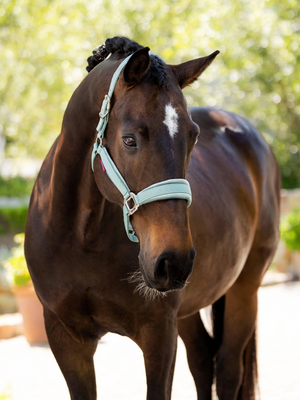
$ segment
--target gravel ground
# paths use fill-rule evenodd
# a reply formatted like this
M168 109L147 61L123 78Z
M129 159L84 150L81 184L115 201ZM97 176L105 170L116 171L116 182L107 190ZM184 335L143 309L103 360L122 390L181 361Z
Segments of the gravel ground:
M300 282L260 288L259 294L258 346L261 400L300 400ZM23 336L7 340L0 340L0 394L5 391L11 395L13 400L65 400L69 399L67 387L51 352L47 346L29 346ZM95 357L95 365L97 377L99 399L104 400L140 400L146 398L146 387L142 354L138 347L128 339L111 334L107 334L99 344ZM174 380L172 400L196 400L196 394L193 382L187 366L184 346L179 339L177 361Z

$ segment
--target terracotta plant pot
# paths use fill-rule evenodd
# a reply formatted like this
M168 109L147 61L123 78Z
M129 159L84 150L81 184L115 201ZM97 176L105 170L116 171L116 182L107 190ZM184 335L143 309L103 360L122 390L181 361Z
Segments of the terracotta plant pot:
M37 296L31 282L25 286L15 286L13 290L15 295L19 311L22 315L23 319L24 330L25 336L29 344L37 344L48 343L44 323L43 308Z

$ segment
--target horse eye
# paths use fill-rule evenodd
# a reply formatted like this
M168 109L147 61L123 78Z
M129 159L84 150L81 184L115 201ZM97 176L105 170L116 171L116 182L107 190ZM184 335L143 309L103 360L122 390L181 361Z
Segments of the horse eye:
M130 147L136 147L136 142L134 138L132 137L123 137L122 139L125 146Z

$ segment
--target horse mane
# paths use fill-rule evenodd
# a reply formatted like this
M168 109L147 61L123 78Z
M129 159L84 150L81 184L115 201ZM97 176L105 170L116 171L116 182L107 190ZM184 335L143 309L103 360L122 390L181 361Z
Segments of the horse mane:
M93 55L87 59L88 65L85 69L89 72L100 63L106 59L110 54L114 54L116 53L122 55L124 58L136 51L144 47L136 42L125 37L114 37L106 39L105 43L98 47L97 49L93 50ZM161 87L167 87L167 74L165 70L164 64L161 59L151 54L151 63L146 75L145 79L150 83L152 83Z

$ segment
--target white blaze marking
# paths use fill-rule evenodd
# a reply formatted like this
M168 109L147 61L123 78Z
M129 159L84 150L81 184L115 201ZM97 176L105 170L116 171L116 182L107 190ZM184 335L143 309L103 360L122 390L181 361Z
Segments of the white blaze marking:
M175 135L178 131L178 115L175 109L171 104L167 104L165 107L165 118L163 122L168 128L171 138L174 138Z

